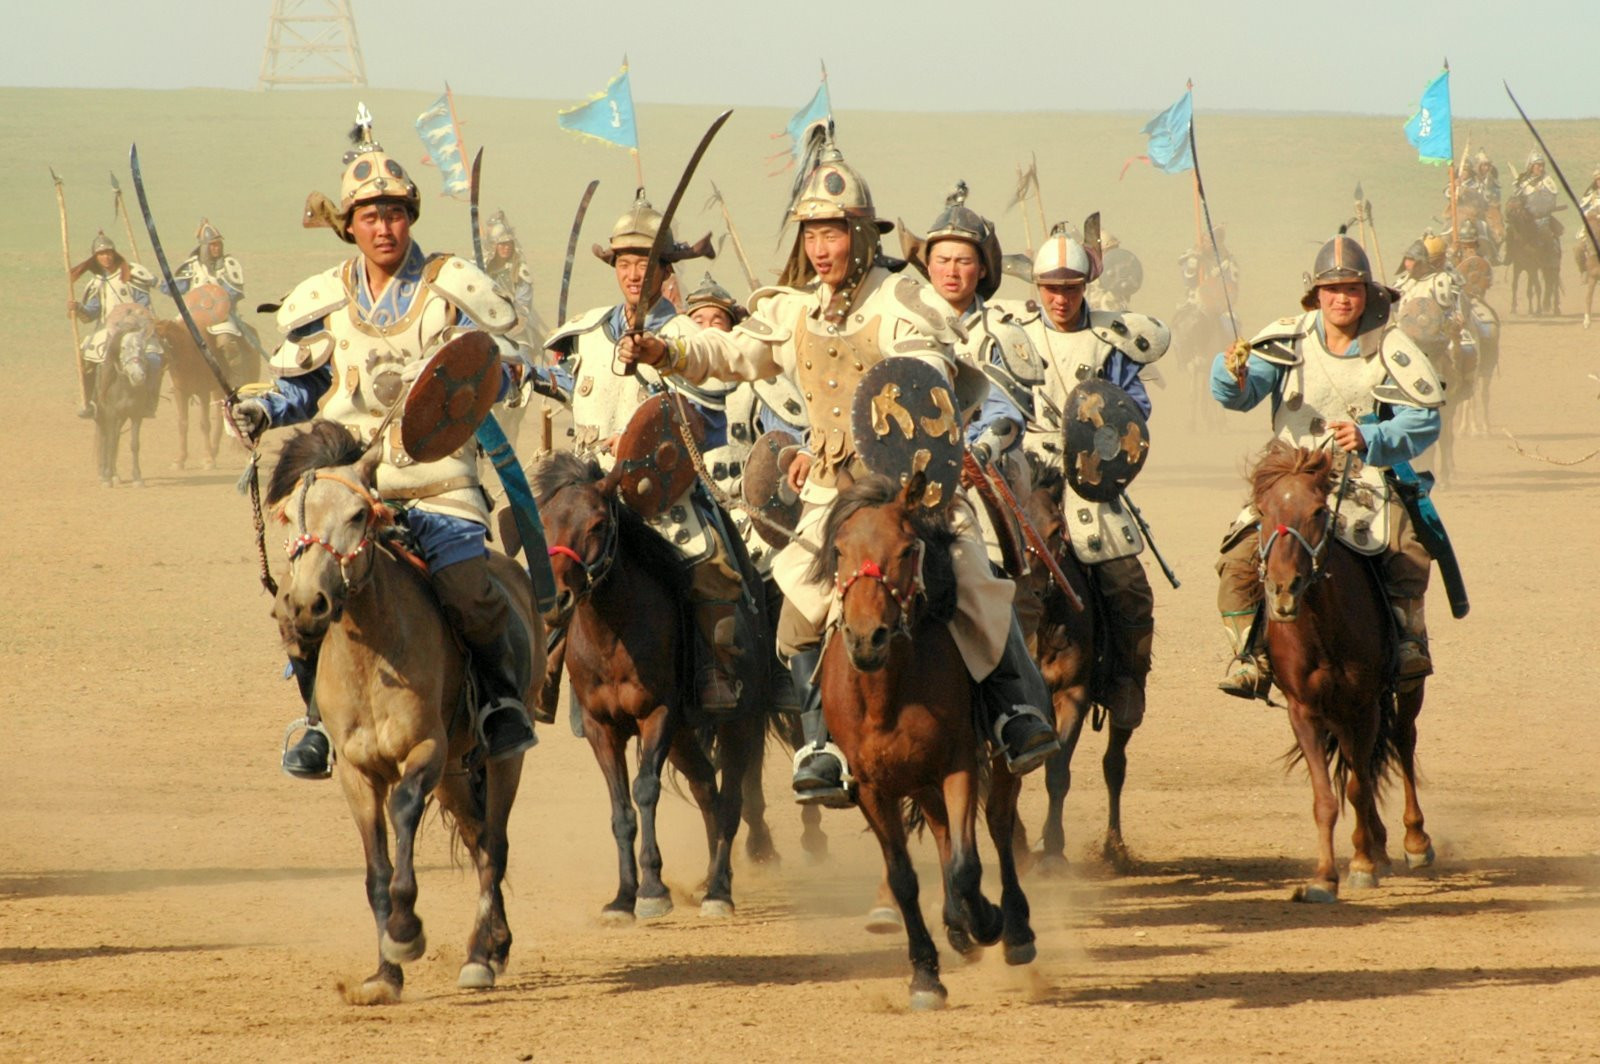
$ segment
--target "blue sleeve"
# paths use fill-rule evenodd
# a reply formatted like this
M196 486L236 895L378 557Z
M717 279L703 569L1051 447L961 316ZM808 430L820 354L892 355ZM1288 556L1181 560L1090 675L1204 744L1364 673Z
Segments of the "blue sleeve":
M1139 375L1141 365L1129 359L1119 351L1114 351L1105 363L1105 372L1108 379L1127 393L1141 409L1147 419L1152 413L1152 404L1144 384Z
M310 420L316 415L318 402L332 385L332 368L325 365L301 376L279 378L273 391L264 393L258 397L267 410L271 425L278 428Z
M95 320L99 316L101 305L98 288L92 294L85 292L85 298L80 302L76 313L81 321Z
M553 387L561 392L563 396L570 397L574 392L574 381L570 370L565 362L559 362L549 367L531 366L529 371L532 376L548 387Z
M133 288L133 301L138 304L148 309L151 305L151 299L149 291L137 288Z
M1249 356L1246 366L1247 373L1244 388L1240 387L1225 365L1225 352L1215 355L1211 371L1211 394L1225 408L1238 411L1249 411L1275 391L1279 378L1280 368L1254 355Z
M968 444L975 442L995 423L1003 420L1012 422L1015 428L1010 444L1006 448L1007 453L1021 445L1022 432L1026 425L1026 419L1021 411L1005 392L997 388L992 387L967 431Z
M187 273L177 275L172 279L179 295L187 293L192 285L192 279ZM162 293L168 295L173 295L172 287L164 279L159 286Z
M727 427L727 415L725 410L711 408L689 400L696 407L705 421L706 429L705 438L702 444L703 448L710 449L726 446L728 436Z
M1416 458L1438 440L1442 427L1442 418L1438 409L1425 409L1411 406L1397 405L1392 407L1393 415L1386 421L1360 424L1363 437L1368 441L1364 458L1368 464L1385 467Z

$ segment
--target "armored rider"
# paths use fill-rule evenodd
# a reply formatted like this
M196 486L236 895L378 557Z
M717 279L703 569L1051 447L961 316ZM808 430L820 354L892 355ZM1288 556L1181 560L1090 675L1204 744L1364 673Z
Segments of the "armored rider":
M1521 200L1537 226L1550 237L1559 238L1565 229L1554 216L1554 212L1565 209L1566 205L1560 202L1560 190L1553 175L1548 173L1544 156L1535 149L1527 158L1523 172L1517 176L1511 198Z
M1417 537L1407 510L1390 486L1385 470L1421 455L1440 436L1443 390L1427 354L1390 319L1397 292L1373 282L1367 256L1357 241L1342 234L1325 243L1316 256L1299 315L1283 318L1214 359L1211 376L1212 395L1227 409L1247 411L1270 398L1274 434L1288 443L1308 448L1337 447L1351 465L1343 500L1329 499L1329 509L1338 508L1335 536L1357 553L1378 558L1382 581L1398 624L1397 683L1413 683L1432 673L1423 606L1432 560ZM1262 593L1258 575L1258 516L1248 507L1225 536L1219 563L1219 609L1235 655L1219 688L1241 698L1266 698L1272 678L1255 620Z
M252 440L267 430L321 417L337 421L371 442L393 404L404 401L408 385L439 346L472 329L493 335L502 352L501 395L517 381L520 359L505 336L517 327L516 309L472 262L448 253L425 254L410 233L421 207L417 189L400 164L373 139L370 116L362 106L347 154L337 208L314 193L308 207L308 225L328 224L360 253L300 283L283 301L277 321L286 338L269 362L278 378L274 390L232 408L236 427ZM469 650L479 687L477 727L489 760L500 759L531 747L537 741L524 706L515 640L527 638L515 625L506 591L490 577L486 547L487 501L479 482L474 440L437 462L414 462L403 448L397 418L386 428L374 484L379 497L398 508L415 541L443 610ZM329 741L312 700L318 649L301 647L289 662L307 705L305 734L283 754L283 771L300 778L324 778L330 773Z
M687 379L760 380L791 373L805 394L809 449L791 465L791 482L799 488L803 508L796 529L800 541L786 546L774 561L773 574L785 597L776 632L780 654L786 655L803 705L802 723L807 741L796 755L794 785L798 801L838 805L850 802L848 769L838 748L827 739L819 693L811 682L821 658L822 629L831 605L831 589L806 580L826 510L840 489L867 471L856 454L848 414L855 388L868 366L886 357L918 357L949 377L963 417L981 401L988 385L979 372L954 353L962 334L945 307L918 278L891 273L880 261L880 238L894 226L877 218L868 187L830 142L822 146L816 166L806 170L787 215L800 229L778 285L756 291L750 299L750 317L728 334L710 329L687 335L646 335L624 340L622 355ZM1014 585L992 572L969 505L959 494L954 501L958 539L952 550L958 601L950 629L970 674L983 681L979 693L994 736L1015 771L1036 768L1059 744L1040 707L1048 703L1043 683L1028 655L1012 606Z
M532 275L515 232L503 211L496 211L489 219L485 228L486 242L490 250L484 269L514 302L524 325L517 339L535 349L542 348L547 329L534 308Z
M668 381L648 366L626 376L616 354L619 339L631 329L661 217L639 190L634 205L614 224L607 246L594 245L593 254L613 270L623 300L618 304L595 308L561 325L544 344L559 359L553 369L539 374L554 382L573 413L576 454L596 459L607 470L614 462L613 446L643 402L671 387L697 408L708 429L701 447L708 451L722 446L726 438L723 385L693 387L681 381ZM650 522L677 549L690 569L691 591L701 659L697 687L699 707L713 712L731 710L739 705L737 604L743 588L736 557L723 538L722 519L697 484ZM663 295L644 317L643 327L675 338L699 329ZM672 242L670 232L661 256L665 270L678 261L711 255L709 235L691 246ZM553 691L563 658L558 644L547 672L545 711L553 712Z
M68 311L81 321L93 323L95 329L82 343L85 394L91 397L87 405L78 411L78 416L85 419L94 417L93 397L96 393L99 368L106 356L109 321L115 308L126 303L133 303L148 309L150 305L150 290L157 280L149 270L124 258L103 231L98 231L92 243L89 258L71 268L72 281L87 275L88 279L79 297L68 303Z
M1059 233L1047 238L1032 262L1039 309L1023 316L1020 323L1042 359L1044 382L1035 389L1035 416L1023 444L1039 461L1066 472L1065 419L1071 393L1081 380L1104 379L1124 391L1148 419L1152 403L1139 373L1166 354L1172 334L1158 319L1133 312L1090 311L1085 300L1086 286L1098 273L1098 257L1075 238ZM1116 726L1131 730L1143 723L1146 680L1151 666L1154 596L1140 556L1146 543L1131 513L1120 498L1096 502L1068 487L1063 494L1063 517L1071 550L1084 569L1107 615L1112 678L1105 706Z
M229 301L228 318L210 326L208 332L213 335L240 339L261 355L266 356L257 331L239 316L238 305L244 294L244 275L242 267L236 258L225 253L224 239L218 228L203 218L196 232L196 245L188 258L177 267L173 277L179 296L204 285L215 285L226 293ZM161 286L163 292L169 291L164 281Z

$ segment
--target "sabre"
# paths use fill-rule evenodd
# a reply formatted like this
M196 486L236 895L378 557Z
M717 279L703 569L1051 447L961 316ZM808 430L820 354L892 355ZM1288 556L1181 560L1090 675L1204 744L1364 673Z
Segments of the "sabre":
M72 266L64 188L61 178L50 168L58 205L60 220L63 260L68 288L69 304L76 302L75 276ZM81 405L87 412L89 400L84 370L84 359L76 309L69 307L68 315L73 335L75 360L78 371L78 383Z
M561 287L559 292L556 321L558 327L565 323L576 250L583 222L592 199L599 184L599 180L591 180L588 184L578 206L573 222L568 241Z
M481 271L484 267L484 258L479 213L480 172L483 153L481 145L474 157L470 172L469 195L469 211L475 262Z
M130 219L127 211L118 179L114 172L110 172L109 176L114 195L114 211L121 220L133 259L137 261L140 257Z
M1086 608L1081 598L1070 585L1065 574L1044 539L1033 526L1004 479L994 468L992 463L979 463L969 452L967 456L993 491L1010 511L1022 532L1029 552L1039 559L1051 576L1052 580L1075 610L1081 612Z
M1233 311L1219 246L1216 239L1199 165L1194 122L1191 114L1188 136L1195 178L1196 195L1201 205L1207 234L1212 246L1225 303L1236 344L1242 339L1239 333L1238 324ZM1175 579L1171 577L1169 569L1169 578L1177 586Z
M1173 589L1178 589L1181 585L1175 573L1162 556L1151 534L1150 527L1144 519L1140 510L1132 501L1125 491L1121 495L1121 499L1149 545L1155 558Z
M1600 243L1591 227L1587 224L1581 204L1561 170L1559 166L1529 117L1515 97L1507 82L1502 83L1513 104L1543 153L1551 168L1578 213L1580 222L1593 249L1600 257Z

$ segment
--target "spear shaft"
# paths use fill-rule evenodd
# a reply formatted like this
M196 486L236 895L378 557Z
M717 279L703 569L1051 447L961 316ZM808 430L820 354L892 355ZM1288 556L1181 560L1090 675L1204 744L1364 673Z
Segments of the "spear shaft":
M64 269L68 289L69 303L76 303L76 292L72 267L67 212L63 182L52 168L51 173L58 205ZM78 372L78 388L82 406L87 410L89 400L84 369L84 359L76 309L69 306L68 314L73 336L75 361Z

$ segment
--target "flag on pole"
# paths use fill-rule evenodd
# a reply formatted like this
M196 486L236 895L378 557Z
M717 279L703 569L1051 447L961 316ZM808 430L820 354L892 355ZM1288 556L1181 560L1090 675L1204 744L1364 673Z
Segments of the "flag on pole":
M414 126L428 153L428 161L439 170L443 181L442 195L459 196L468 193L470 182L449 88L446 84L446 91L432 105L418 116Z
M1124 164L1119 180L1133 162L1140 161L1148 163L1161 172L1171 174L1193 169L1194 163L1190 142L1190 128L1192 120L1192 87L1178 101L1146 123L1140 132L1148 138L1147 154L1131 157Z
M591 97L587 102L558 113L558 124L568 131L638 152L638 143L628 66L626 57L620 70L601 92Z
M774 174L787 170L800 163L804 154L808 130L819 123L825 123L831 119L831 100L828 88L825 64L821 71L821 81L811 100L791 117L784 132L772 134L773 140L787 136L791 142L787 153L780 152L768 157L769 162L788 156L783 165Z
M1405 123L1404 131L1408 141L1418 149L1419 161L1432 164L1450 164L1453 160L1453 147L1448 62L1444 69L1423 91L1417 112Z

